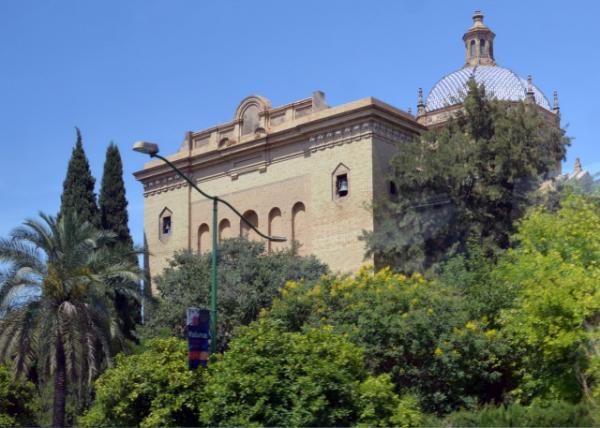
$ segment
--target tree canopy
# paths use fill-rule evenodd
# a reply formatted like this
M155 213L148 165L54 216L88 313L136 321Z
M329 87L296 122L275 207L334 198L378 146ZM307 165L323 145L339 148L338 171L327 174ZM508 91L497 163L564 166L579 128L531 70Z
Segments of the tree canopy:
M392 159L390 180L395 184L399 198L375 201L376 231L363 233L369 254L373 254L378 265L388 265L405 272L423 271L463 251L469 238L483 240L487 248L507 248L510 234L514 232L513 222L522 216L531 203L530 192L538 187L541 179L555 170L564 156L568 140L560 129L550 123L534 108L523 103L517 105L487 97L485 88L470 80L462 111L441 128L424 134L418 141L402 145Z
M554 213L542 208L533 209L518 226L518 232L515 236L516 248L509 250L498 269L498 279L517 292L513 307L503 312L502 322L515 347L524 347L529 351L525 353L523 368L523 381L515 394L523 400L529 400L535 396L555 397L570 400L577 400L583 396L592 397L591 392L600 382L599 373L593 369L597 363L600 353L597 343L600 330L600 236L600 214L597 205L583 196L572 195L563 201L560 208Z
M288 280L304 279L314 281L327 272L328 268L313 256L305 257L299 256L293 249L270 253L264 253L264 244L242 238L223 240L220 246L218 256L218 314L219 348L225 349L236 327L247 324L256 319L261 309L269 307L273 298ZM143 330L148 337L168 333L182 338L185 331L185 311L189 306L209 307L211 260L211 253L200 255L189 252L179 252L170 260L169 265L155 280L160 295L154 305L149 305L146 325Z

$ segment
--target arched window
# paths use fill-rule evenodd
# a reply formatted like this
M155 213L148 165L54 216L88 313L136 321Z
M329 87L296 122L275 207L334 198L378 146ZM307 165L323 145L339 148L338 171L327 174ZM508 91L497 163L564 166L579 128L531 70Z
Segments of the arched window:
M485 41L486 40L482 39L480 41L480 56L486 55L485 54Z
M475 55L475 40L471 40L470 47L470 58L473 58Z
M284 235L283 228L281 210L276 207L270 210L269 217L268 235L272 236L280 236ZM283 248L284 248L284 244L270 241L268 243L268 248L269 252Z
M241 134L244 135L254 133L257 128L259 124L259 109L257 105L249 105L244 111L242 117L242 123Z
M209 227L207 223L203 223L198 229L198 253L204 253L209 251L212 249L212 245Z
M231 224L229 220L227 219L222 219L219 224L219 241L221 241L224 239L233 238Z
M257 239L257 233L249 227L247 223L240 219L240 236L250 239ZM243 215L246 220L256 228L258 228L258 217L255 211L251 210L247 210Z
M164 240L171 236L172 234L173 221L172 220L172 211L165 207L159 216L159 238Z
M299 250L299 253L302 255L306 254L307 226L305 205L301 202L297 202L293 207L292 212L292 241L296 241L302 245Z

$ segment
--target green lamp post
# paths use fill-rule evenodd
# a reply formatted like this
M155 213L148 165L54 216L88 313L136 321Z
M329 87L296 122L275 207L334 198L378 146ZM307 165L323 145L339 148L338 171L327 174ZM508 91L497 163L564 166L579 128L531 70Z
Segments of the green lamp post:
M211 196L204 192L187 176L172 163L167 159L158 154L159 148L157 144L141 141L139 141L133 144L133 150L148 155L153 158L158 158L164 162L193 188L205 197L213 201L212 236L212 258L211 281L211 317L210 322L211 344L210 348L212 354L216 353L217 347L217 267L218 242L217 231L218 209L218 203L222 203L231 209L245 224L256 232L259 236L270 241L279 242L285 242L287 238L278 236L269 236L262 233L237 210L228 202L216 196Z

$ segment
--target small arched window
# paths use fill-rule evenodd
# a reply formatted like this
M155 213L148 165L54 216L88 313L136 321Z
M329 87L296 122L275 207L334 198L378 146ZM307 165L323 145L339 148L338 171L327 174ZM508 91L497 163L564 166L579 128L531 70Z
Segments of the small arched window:
M212 246L211 243L210 230L208 224L204 223L198 228L198 253L204 253L210 251Z
M222 219L219 224L219 241L230 238L232 237L231 222L227 219Z
M470 58L473 58L475 55L475 40L471 40L470 47Z
M283 230L282 217L281 210L275 206L269 213L269 219L268 232L270 236L280 236L284 235ZM268 244L268 251L271 252L278 249L283 248L283 245L280 243L269 241Z
M240 236L250 239L257 239L257 233L246 223L248 222L258 229L258 217L255 211L251 210L247 210L243 215L243 216L246 221L240 220Z
M292 209L292 241L296 241L302 245L299 250L299 254L305 255L307 250L305 246L307 238L307 227L306 212L305 205L301 202L297 202Z
M480 56L486 55L485 54L485 41L486 40L482 39L480 41Z

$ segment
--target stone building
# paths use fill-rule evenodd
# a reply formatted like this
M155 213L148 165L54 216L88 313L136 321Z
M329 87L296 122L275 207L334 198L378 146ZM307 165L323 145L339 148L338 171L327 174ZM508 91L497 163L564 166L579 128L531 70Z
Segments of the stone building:
M555 94L553 108L544 95L533 83L496 64L493 48L495 34L483 24L483 16L476 11L473 26L463 35L467 59L462 69L447 75L435 84L425 101L420 89L416 116L371 97L338 106L327 106L324 93L318 91L308 98L274 108L264 96L250 96L240 102L231 121L200 131L188 132L177 152L167 157L198 184L205 192L229 201L253 224L266 234L287 236L288 243L268 243L268 251L275 251L295 240L301 244L300 254L314 254L336 271L355 271L361 264L373 261L365 258L364 243L358 239L363 230L372 230L377 227L370 205L375 198L388 196L395 191L386 178L390 155L431 126L441 126L460 106L469 78L484 84L489 94L499 99L530 102L559 126L559 110ZM212 203L193 190L162 162L157 160L147 164L134 176L143 183L145 201L144 226L149 274L153 276L160 273L175 250L186 249L202 252L211 251ZM220 205L218 220L218 239L242 235L257 239L251 230L228 208Z

